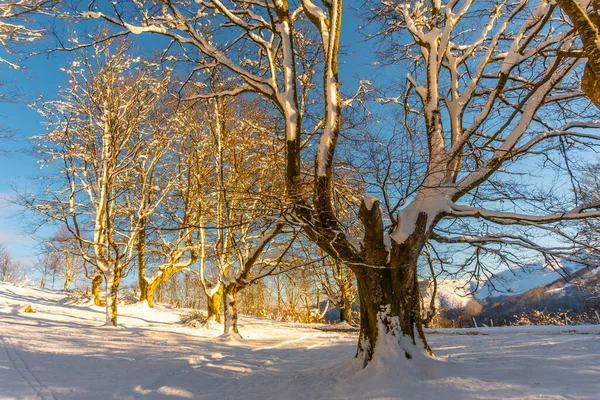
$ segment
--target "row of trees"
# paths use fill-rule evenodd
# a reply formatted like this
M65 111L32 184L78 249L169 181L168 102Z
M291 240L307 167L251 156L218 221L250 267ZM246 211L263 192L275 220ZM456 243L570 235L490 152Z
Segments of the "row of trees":
M579 236L577 221L600 217L598 199L582 198L571 163L588 149L597 149L597 109L590 107L587 95L594 100L598 27L595 1L526 1L508 2L459 0L415 2L385 1L365 4L367 28L380 45L372 61L386 67L386 88L361 81L355 95L344 96L341 86L342 0L206 1L150 1L92 2L87 10L77 1L68 10L71 19L101 21L107 26L94 41L95 59L81 57L69 71L73 84L60 100L43 106L52 128L40 138L45 162L54 164L64 185L49 185L43 200L29 206L68 225L80 244L82 257L104 275L107 285L107 319L116 324L116 293L124 271L138 256L137 267L151 262L160 277L198 262L212 270L198 269L208 296L223 292L227 329L235 333L236 293L254 279L315 262L320 251L350 269L356 279L360 304L360 336L357 355L365 367L378 353L379 342L394 343L407 359L418 360L420 352L431 353L423 332L417 268L425 258L434 271L452 263L457 270L485 276L490 264L515 265L518 252L537 252L550 261L588 245ZM112 50L110 38L151 33L168 39L159 64L124 56L124 50ZM356 123L363 106L373 118ZM69 50L89 48L92 43L71 43ZM175 91L169 87L184 70ZM184 206L172 208L173 199Z
M109 40L93 47L93 52L76 52L76 59L65 71L69 77L70 86L61 92L59 99L39 104L38 108L47 121L47 132L35 138L41 163L56 175L45 177L43 192L35 196L23 196L23 204L50 220L64 223L80 261L92 267L93 292L99 305L99 277L103 276L106 284L107 323L117 324L117 296L122 279L130 268L137 268L140 299L152 307L156 290L174 274L183 270L197 275L199 285L206 297L209 317L221 322L221 303L224 307L226 333L238 335L236 298L240 291L262 278L310 266L324 258L312 258L310 246L293 227L287 227L281 216L283 184L281 169L283 142L270 134L277 129L272 119L272 112L266 103L252 97L200 98L192 89L184 88L184 100L172 94L181 87L171 66L135 58L129 42ZM221 91L227 84L215 69L202 84ZM341 281L342 266L334 266L332 276L325 274L323 279ZM331 297L350 290L351 282L345 282ZM337 300L342 307L350 308L352 299ZM322 285L333 290L331 283Z

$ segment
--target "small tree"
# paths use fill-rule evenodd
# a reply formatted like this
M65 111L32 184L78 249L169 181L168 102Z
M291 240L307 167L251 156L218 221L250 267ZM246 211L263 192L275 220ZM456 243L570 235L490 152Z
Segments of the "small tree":
M7 251L1 243L0 245L0 282L7 282L16 283L21 276L21 269L20 265L13 260L13 256L8 250Z
M152 139L163 136L156 129L154 113L160 112L168 81L168 74L160 74L153 66L140 63L128 54L128 43L108 41L93 47L93 56L79 52L77 59L66 71L70 78L70 86L62 92L60 100L44 103L39 110L48 119L49 133L38 137L41 162L53 166L58 173L58 179L45 188L45 197L38 196L31 200L25 198L26 205L51 219L63 222L78 242L80 256L103 274L106 282L106 316L108 324L117 325L117 297L121 279L134 258L137 239L143 220L153 213L169 192L171 184L161 187L153 186L153 198L147 198L148 189L140 187L141 196L129 196L128 190L135 181L135 165L141 158L152 158L149 163L155 163L169 147L161 148L161 141ZM144 185L151 185L151 181L144 181Z

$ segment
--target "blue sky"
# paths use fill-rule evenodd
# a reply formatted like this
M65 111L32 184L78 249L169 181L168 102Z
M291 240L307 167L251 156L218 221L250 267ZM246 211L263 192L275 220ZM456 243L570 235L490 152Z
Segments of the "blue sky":
M12 104L0 103L0 124L14 133L14 140L0 142L1 149L9 151L8 157L0 156L0 242L13 254L14 258L25 264L33 262L36 258L35 254L36 240L27 233L30 227L23 218L21 209L11 203L14 193L13 187L24 189L33 185L31 179L39 174L39 168L31 152L27 139L36 134L42 129L41 120L37 112L28 106L41 96L45 98L53 98L59 86L66 84L66 75L58 69L66 63L71 55L66 53L57 53L50 56L37 56L24 61L22 70L18 71L12 70L4 66L0 66L0 74L5 85L4 89L17 91L21 97L21 101ZM52 228L42 229L41 234L49 232Z
M10 203L14 193L13 186L21 190L34 187L32 179L39 175L40 171L27 139L44 129L41 125L41 119L36 111L28 106L41 96L48 100L53 99L61 86L67 86L67 75L59 69L68 64L73 56L67 52L57 52L50 55L38 55L22 62L22 70L16 71L0 64L0 80L6 84L6 88L17 91L22 97L22 101L12 104L0 103L0 125L15 132L15 141L0 141L1 150L9 150L9 157L0 156L0 242L13 254L14 258L24 264L33 264L36 259L36 239L29 233L31 226L27 218L23 218L22 209ZM358 23L351 6L346 5L343 28L342 45L348 52L340 67L342 79L345 83L344 90L351 91L356 89L357 74L366 75L366 70L373 70L370 65L371 57L365 55L370 52L369 46L357 45L362 38L356 28ZM157 44L156 36L143 35L132 37L143 50L150 50ZM38 43L35 49L20 48L24 52L38 50L52 45L49 41L45 43ZM55 227L47 227L38 231L39 235L48 236L54 231Z
M48 100L53 99L59 87L67 85L67 75L59 69L69 63L72 57L71 53L60 52L47 56L38 56L25 60L23 71L14 71L0 64L0 78L10 88L18 90L23 97L23 101L15 104L0 103L0 124L16 132L16 142L0 142L0 146L11 151L10 158L0 157L0 242L11 251L16 259L27 264L35 262L36 240L26 233L30 228L25 220L20 216L21 210L9 202L10 198L14 195L12 187L16 186L22 190L34 187L32 179L41 172L34 157L25 153L30 150L26 139L37 134L43 129L39 115L27 106L41 96ZM342 38L342 46L347 53L343 58L340 68L343 92L352 93L359 79L372 79L374 74L379 77L379 81L394 79L393 69L375 70L371 64L374 60L373 54L374 42L364 43L359 28L361 24L347 1L345 9ZM136 40L135 45L147 52L163 44L164 40L157 40L157 36L141 35L131 37ZM50 235L55 228L47 227L40 231L40 235ZM36 46L50 46L50 42Z

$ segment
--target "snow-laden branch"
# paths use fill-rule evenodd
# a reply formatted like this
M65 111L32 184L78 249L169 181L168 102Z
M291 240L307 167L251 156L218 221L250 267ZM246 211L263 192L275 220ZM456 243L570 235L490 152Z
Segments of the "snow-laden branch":
M483 218L497 223L506 224L525 224L529 223L546 224L562 221L571 220L581 220L589 218L596 218L600 217L600 202L576 207L565 212L539 216L516 213L487 210L480 208L463 205L453 204L449 207L451 208L450 215L456 217L464 217Z

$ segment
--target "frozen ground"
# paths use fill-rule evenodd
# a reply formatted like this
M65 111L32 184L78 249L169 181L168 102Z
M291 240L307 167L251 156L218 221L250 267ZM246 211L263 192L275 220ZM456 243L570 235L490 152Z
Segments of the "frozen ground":
M95 307L67 305L61 293L0 284L0 399L265 399L600 399L600 326L568 327L499 328L475 330L437 330L429 333L430 342L440 360L425 368L407 369L405 359L397 363L375 363L369 370L357 371L351 360L357 338L352 334L326 332L295 324L286 324L253 318L241 318L241 330L246 340L239 342L218 338L220 331L191 329L180 325L178 316L167 310L161 312L138 306L122 307L121 329L103 327L103 310ZM17 311L25 304L31 304L38 310L34 315Z

